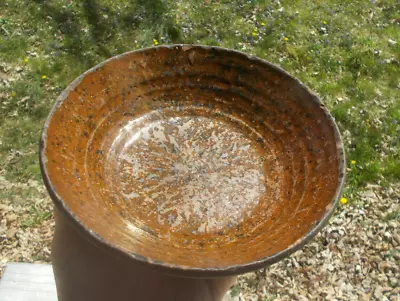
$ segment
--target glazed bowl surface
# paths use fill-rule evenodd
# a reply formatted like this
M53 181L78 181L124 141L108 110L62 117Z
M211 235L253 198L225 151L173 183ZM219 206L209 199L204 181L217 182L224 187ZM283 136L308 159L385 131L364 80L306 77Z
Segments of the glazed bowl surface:
M340 136L335 122L319 99L300 82L281 69L265 61L229 49L191 45L174 45L155 47L126 53L108 60L83 74L62 93L46 121L41 138L40 160L44 181L55 204L77 229L99 246L112 253L178 274L210 277L247 272L273 263L299 249L326 224L334 209L343 186L345 160Z

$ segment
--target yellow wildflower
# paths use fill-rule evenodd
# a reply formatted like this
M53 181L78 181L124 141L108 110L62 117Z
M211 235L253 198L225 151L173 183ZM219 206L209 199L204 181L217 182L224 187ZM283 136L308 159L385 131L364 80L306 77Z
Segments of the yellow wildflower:
M259 23L262 25L260 26L265 26L267 24L264 22Z
M29 61L28 58L25 58L24 61L26 63Z
M284 40L287 41L290 39L288 37L284 37Z
M351 164L354 165L356 164L356 161L355 160L351 160Z
M348 202L347 198L342 197L340 200L340 203L344 205L348 203Z
M325 24L326 26L327 23L324 19L323 24Z
M12 97L14 97L18 94L14 91L12 91L11 94Z
M159 43L157 39L153 39L153 41L154 45L158 45Z
M48 77L46 75L42 75L42 79L46 79Z
M253 31L252 34L253 37L257 36L257 32L255 31Z

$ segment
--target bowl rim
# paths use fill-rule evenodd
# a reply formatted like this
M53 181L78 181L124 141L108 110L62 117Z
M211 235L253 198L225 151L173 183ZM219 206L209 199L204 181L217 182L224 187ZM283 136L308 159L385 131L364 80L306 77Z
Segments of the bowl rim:
M209 46L194 44L173 44L171 45L161 45L153 47L149 47L126 52L110 58L96 65L83 73L67 86L59 96L48 115L41 132L39 146L39 163L44 183L55 206L67 219L67 220L79 233L83 233L85 238L94 244L102 248L112 256L124 258L128 260L135 260L139 263L147 265L151 267L159 269L168 274L189 277L202 277L202 278L227 276L240 274L256 270L273 264L290 255L301 248L308 242L325 226L326 226L338 203L343 190L346 176L346 159L343 144L339 130L334 118L326 108L319 98L305 85L299 80L280 67L265 60L240 51L216 46ZM47 161L47 157L45 153L47 137L47 130L54 114L72 90L78 86L87 75L94 72L106 64L113 61L134 53L142 53L156 49L174 49L188 49L195 48L207 50L217 50L228 54L233 53L241 56L250 62L255 62L265 66L281 74L294 81L294 84L305 90L311 97L309 99L321 107L332 127L333 133L335 139L338 162L339 177L335 194L321 219L315 223L313 227L303 236L282 251L247 263L211 268L202 268L178 265L154 260L132 252L128 252L114 245L107 241L84 224L70 209L64 200L59 196L54 187L48 174L46 165Z

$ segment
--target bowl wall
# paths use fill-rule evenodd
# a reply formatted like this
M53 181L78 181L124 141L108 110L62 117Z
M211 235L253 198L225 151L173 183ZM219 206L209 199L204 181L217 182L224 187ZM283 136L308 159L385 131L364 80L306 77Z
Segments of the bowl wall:
M122 255L169 269L214 275L244 272L272 263L298 249L324 225L332 213L342 188L344 173L344 155L339 133L332 118L316 96L297 80L270 63L233 51L220 48L189 45L172 45L134 51L111 59L88 71L72 83L59 98L44 127L41 143L41 166L46 185L55 203L81 231L105 248Z

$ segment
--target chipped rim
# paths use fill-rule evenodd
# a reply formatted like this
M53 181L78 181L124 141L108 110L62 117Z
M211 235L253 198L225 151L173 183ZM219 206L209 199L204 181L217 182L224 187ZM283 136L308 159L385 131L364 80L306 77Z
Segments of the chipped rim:
M54 204L61 211L68 221L78 232L83 234L90 241L96 245L103 248L109 254L114 256L136 261L149 267L157 268L168 274L186 277L202 277L204 278L236 275L260 269L275 263L290 255L301 248L308 242L325 226L326 226L338 203L344 187L346 169L345 171L346 161L343 144L339 130L334 118L325 107L317 96L305 85L299 80L281 68L263 59L236 50L213 46L208 46L192 44L175 44L173 45L163 45L126 52L106 60L83 73L70 84L67 87L60 95L50 112L42 129L39 146L39 154L40 168L45 185ZM144 52L158 48L186 48L184 47L197 48L208 50L214 49L228 54L233 53L237 54L248 60L249 63L256 62L280 73L294 81L293 83L304 89L311 97L309 99L321 107L332 127L337 149L338 165L339 175L337 188L334 196L321 219L315 223L308 233L283 250L270 256L243 264L234 265L212 268L196 268L188 266L176 265L159 261L154 261L151 259L135 253L126 251L114 245L107 241L88 227L72 212L68 206L55 190L49 177L46 166L47 158L45 153L48 127L55 112L68 96L70 92L79 85L85 76L96 71L99 68L110 62L131 54Z

